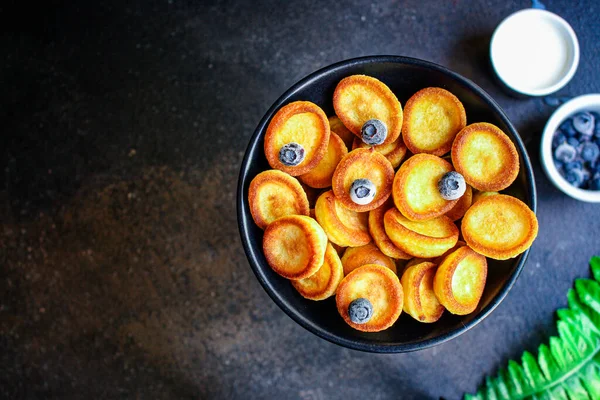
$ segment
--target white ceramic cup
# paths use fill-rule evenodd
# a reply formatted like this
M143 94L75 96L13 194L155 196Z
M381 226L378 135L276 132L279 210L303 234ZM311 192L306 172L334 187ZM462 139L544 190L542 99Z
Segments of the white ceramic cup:
M547 122L542 135L540 152L541 162L545 172L553 184L559 189L568 195L579 200L589 202L600 202L600 191L588 190L578 188L571 185L559 172L554 163L552 146L552 142L555 132L563 121L577 112L586 111L594 111L600 113L600 94L588 94L573 98L556 109Z
M490 47L490 53L491 63L495 73L503 84L511 90L519 94L529 96L543 96L556 92L567 84L574 75L579 63L579 46L576 34L570 25L562 18L555 14L545 10L530 8L513 13L503 20L497 27L492 36Z

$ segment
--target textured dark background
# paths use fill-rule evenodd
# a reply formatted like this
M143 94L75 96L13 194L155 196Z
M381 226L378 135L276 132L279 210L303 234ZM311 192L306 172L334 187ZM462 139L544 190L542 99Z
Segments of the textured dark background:
M553 310L566 304L565 295L575 277L588 276L587 259L600 251L600 206L573 201L554 188L539 168L539 134L552 109L541 99L515 100L503 94L491 79L487 56L490 35L497 24L511 12L530 6L530 1L289 1L48 1L42 6L21 2L18 8L0 4L3 26L0 41L0 271L0 398L67 398L351 399L363 396L375 399L416 399L457 398L476 387L499 366L554 333ZM242 251L236 224L234 199L238 169L248 140L263 113L285 89L310 72L342 59L371 54L396 54L426 59L456 70L484 88L500 103L525 139L536 172L540 231L524 271L505 301L486 320L459 338L429 350L399 355L372 355L344 349L320 339L301 328L276 307L256 281ZM592 1L545 1L548 8L569 20L580 40L581 62L574 79L558 94L573 95L600 91L597 73L600 62L600 3Z

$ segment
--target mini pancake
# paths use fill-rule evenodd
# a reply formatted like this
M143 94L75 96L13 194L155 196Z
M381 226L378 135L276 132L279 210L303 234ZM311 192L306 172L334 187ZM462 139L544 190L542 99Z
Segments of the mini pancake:
M329 243L325 253L324 262L317 272L307 278L299 280L292 280L291 282L295 289L304 297L311 300L323 300L335 294L338 286L344 276L342 264L340 259L335 249Z
M407 267L413 266L423 262L432 262L437 265L441 263L446 256L453 252L460 247L464 246L467 244L459 239L455 245L440 256L433 258L413 258L409 260L406 266Z
M422 262L406 268L402 276L401 281L404 293L403 310L419 322L428 323L436 322L442 315L445 309L440 303L435 295L433 288L433 282L437 268L436 264L429 262Z
M381 154L377 152L372 148L366 149L355 149L349 153L340 161L333 175L332 188L335 195L344 206L351 210L359 212L365 212L377 208L387 200L391 193L394 176L394 169L388 160ZM350 189L356 179L368 179L374 184L376 192L374 197L370 203L361 205L354 202L350 195Z
M458 240L459 231L455 224L446 216L442 216L426 221L412 221L403 216L397 209L393 208L384 213L384 224L386 233L395 245L406 253L415 257L424 258L430 258L439 256L455 245Z
M487 275L487 261L484 256L474 251L467 246L463 246L447 256L439 266L435 275L433 283L433 289L438 300L450 313L458 315L464 315L469 314L475 310L481 298L485 286Z
M391 164L394 169L398 167L404 158L407 152L407 149L403 141L401 136L395 141L391 143L373 146L369 146L360 139L355 137L352 144L352 150L359 148L369 148L373 147L375 150L385 156Z
M306 278L316 273L323 263L327 244L327 236L319 224L311 217L296 215L288 215L280 218L269 224L265 230L263 238L263 251L267 262L274 271L285 278L298 280Z
M399 211L407 218L415 221L431 219L442 215L451 210L458 200L445 200L441 195L438 189L438 181L448 172L453 170L452 165L448 162L437 156L426 154L418 154L409 158L400 168L396 174L393 184L393 196L394 202Z
M519 173L519 157L515 146L508 136L497 127L488 123L476 123L467 126L457 134L452 147L452 161L455 168L464 178L466 182L474 188L481 191L497 191L505 189L513 183Z
M452 221L456 221L463 217L465 213L472 204L473 202L473 191L470 185L466 185L466 190L464 194L457 201L453 208L446 213L445 215L451 219Z
M468 246L477 252L491 258L501 260L515 257L530 247L537 235L538 229L538 222L536 216L525 203L511 196L499 194L482 198L472 205L463 217L461 227L463 236Z
M288 215L309 215L309 203L306 194L297 179L279 170L267 170L258 174L250 183L248 196L250 212L255 222L261 229L265 229L267 225L280 217Z
M354 270L344 278L338 287L336 295L336 303L338 311L347 324L358 330L366 332L376 332L386 329L394 324L402 312L403 302L403 290L397 275L386 267L374 264L368 264ZM351 321L347 311L350 303L359 298L365 298L373 305L373 314L370 320L363 324L357 324Z
M348 152L347 147L339 136L333 132L331 132L327 149L325 155L317 165L317 166L307 173L298 177L305 184L314 188L326 188L331 186L333 174L340 161Z
M476 192L473 194L473 198L472 203L473 204L484 197L491 196L499 194L499 193L495 191L491 192L474 191Z
M459 99L448 91L437 87L430 87L421 90L414 94L406 103L404 109L404 118L402 130L402 136L407 147L413 154L426 153L441 156L450 151L454 139L460 130L466 126L466 114L463 106Z
M397 272L396 265L393 259L383 254L374 244L370 243L366 245L358 247L350 247L346 249L341 259L342 265L343 265L344 275L348 275L353 270L367 264L374 264L381 265L390 269L395 273Z
M265 135L264 146L265 155L271 167L285 172L293 176L302 175L315 168L325 155L329 141L330 132L329 123L325 114L320 107L313 103L305 101L298 101L286 105L275 114L270 122ZM292 166L283 164L278 157L283 146L291 143L296 143L304 147L304 158L298 165Z
M316 219L323 229L331 242L343 247L356 247L368 244L371 240L368 230L368 214L355 212L344 207L331 190L322 194L317 200L315 208Z
M352 75L341 80L334 91L333 102L335 112L346 127L358 137L361 138L361 129L367 120L377 119L383 122L387 128L387 136L383 144L392 143L399 137L402 125L403 114L401 105L394 93L382 82L375 78L363 75Z
M460 247L464 246L467 244L459 239L455 245L440 256L433 258L413 258L407 262L406 267L407 268L411 266L419 264L423 262L432 262L437 265L438 265L443 261L445 257L453 252Z
M368 218L369 231L374 242L383 254L395 259L400 259L407 260L413 257L401 250L396 246L392 242L385 231L384 222L384 216L385 212L394 207L392 199L390 197L383 205L369 212L369 220Z
M456 250L461 247L466 246L466 244L463 240L458 240L456 244L442 255L431 260L434 264L438 265L442 263L445 258Z
M348 150L350 150L352 146L353 141L356 136L350 131L346 128L342 122L336 115L329 117L329 121L330 127L331 132L335 132L344 142Z

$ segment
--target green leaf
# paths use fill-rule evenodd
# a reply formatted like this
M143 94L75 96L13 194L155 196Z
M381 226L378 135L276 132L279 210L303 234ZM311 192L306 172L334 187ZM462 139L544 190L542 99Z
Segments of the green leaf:
M553 388L549 391L549 398L553 400L569 400L566 392L564 387L562 385L558 385Z
M565 387L567 391L568 395L571 400L589 400L589 396L587 392L581 382L578 376L574 376L569 379L565 381Z
M550 391L544 391L543 393L537 394L531 397L540 400L553 400L552 395Z
M593 362L585 366L582 370L582 378L583 384L592 399L600 399L600 367L597 362L600 362L600 356L596 355Z
M487 400L497 400L502 399L496 393L494 386L490 377L486 377L485 397L483 397Z
M589 347L584 338L580 335L576 325L572 324L569 324L564 321L558 321L557 326L559 334L566 346L569 351L573 355L577 358L585 357L589 349Z
M590 266L595 280L599 282L600 282L600 257L598 256L593 256L590 261Z
M500 371L497 378L492 378L490 388L495 389L495 393L497 398L503 400L510 399L510 395L507 386L505 382L505 375L506 375L505 371Z
M582 320L587 320L586 325L590 324L589 328L594 331L598 334L600 334L600 315L586 305L581 302L575 290L574 289L570 289L567 295L568 302L570 309L573 314L577 315Z
M578 279L575 283L575 288L579 297L581 301L592 309L597 313L600 313L600 286L597 282L586 279Z
M559 400L600 399L600 257L593 257L589 263L595 280L587 279L576 279L574 287L567 294L569 308L557 310L557 326L558 336L550 337L548 345L543 344L539 347L537 358L525 350L520 363L510 360L506 369L500 369L496 377L487 377L484 384L476 395L465 395L465 399L489 400L504 399Z
M538 354L540 368L544 374L547 380L552 380L556 376L560 375L561 370L554 359L548 347L544 344L539 347L539 356Z
M549 344L550 350L554 359L557 363L560 369L563 370L567 369L573 361L573 358L561 340L557 337L550 337Z
M508 382L511 387L511 392L517 395L521 395L525 392L529 391L529 387L528 383L525 378L525 375L522 368L519 366L520 365L511 359L508 364L508 370L509 378Z
M465 396L465 400L486 400L480 392L479 391L476 395L472 395L468 394Z
M522 357L523 368L525 375L533 387L538 387L544 384L546 380L537 363L536 360L532 354L526 351L525 351Z

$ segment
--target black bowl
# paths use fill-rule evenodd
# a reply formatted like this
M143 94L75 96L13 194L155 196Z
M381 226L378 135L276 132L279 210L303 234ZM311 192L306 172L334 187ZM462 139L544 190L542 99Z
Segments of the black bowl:
M519 275L526 261L528 250L514 259L504 261L488 260L488 278L482 298L476 310L467 316L456 316L446 312L439 321L432 324L419 323L404 312L392 327L382 332L366 333L355 330L346 324L338 314L333 297L324 301L312 301L302 298L287 280L274 273L265 260L262 250L263 231L254 224L248 205L248 189L250 181L260 172L270 168L265 157L263 148L265 131L271 118L280 107L293 101L306 100L317 104L329 115L333 115L332 98L335 87L342 78L355 74L365 74L378 78L390 87L403 105L412 94L425 87L435 86L447 89L459 98L465 107L468 123L479 122L491 122L508 134L515 144L520 157L521 169L515 182L505 192L522 200L535 212L536 206L536 196L534 178L530 161L519 135L497 103L485 92L471 81L441 66L417 59L395 56L373 56L343 61L322 69L301 80L284 93L267 112L258 125L251 139L242 163L238 184L237 201L238 222L243 245L251 266L258 280L277 305L299 324L324 339L343 346L364 351L385 353L404 352L427 348L447 341L467 331L491 313L505 297Z

